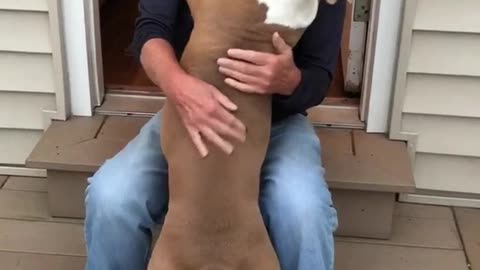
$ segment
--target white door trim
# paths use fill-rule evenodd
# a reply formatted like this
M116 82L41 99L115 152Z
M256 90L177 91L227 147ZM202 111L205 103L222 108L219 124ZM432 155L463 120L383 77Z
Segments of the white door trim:
M380 0L379 12L376 24L377 29L375 35L376 40L372 47L370 52L373 58L369 66L365 67L365 72L370 73L369 80L369 90L368 110L366 120L367 132L378 133L387 133L390 116L392 95L393 94L395 73L398 53L398 45L400 41L400 33L402 13L404 0L391 1L389 0Z
M98 0L72 0L64 2L63 8L65 37L68 65L70 73L71 105L73 115L89 116L93 115L93 108L99 105L103 97L103 73L101 59L101 43L99 31ZM386 1L376 0L380 2L377 26L375 33L376 41L371 48L372 61L370 67L366 66L365 71L370 73L368 113L366 112L367 132L375 132L386 133L388 129L388 121L390 114L391 100L393 89L393 82L397 57L403 0L397 1Z
M87 33L85 13L85 2L81 0L64 0L62 7L63 15L66 56L69 73L69 81L71 112L72 115L83 116L92 116L93 112L93 90L91 86L92 81L89 70L89 62L87 50L87 41L86 37Z

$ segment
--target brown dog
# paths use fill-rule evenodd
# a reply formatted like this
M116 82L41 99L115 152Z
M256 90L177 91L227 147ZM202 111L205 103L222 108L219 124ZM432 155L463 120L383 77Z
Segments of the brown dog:
M264 225L258 204L261 167L265 157L270 134L271 114L271 96L247 94L231 88L224 83L224 77L218 72L217 59L226 56L226 51L230 48L239 48L273 53L272 36L275 31L291 46L295 45L305 29L313 20L316 14L320 0L187 0L195 23L194 28L180 63L187 72L215 86L239 107L235 114L247 127L246 141L235 146L234 153L227 155L213 145L207 145L210 154L205 158L201 158L190 138L174 106L167 100L162 113L161 145L169 167L169 209L158 240L154 248L148 270L278 270L280 266Z

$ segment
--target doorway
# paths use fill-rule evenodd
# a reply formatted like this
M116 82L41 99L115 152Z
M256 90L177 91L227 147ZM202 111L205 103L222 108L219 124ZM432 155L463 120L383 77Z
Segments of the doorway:
M138 0L125 0L121 1L111 0L99 0L99 18L102 54L105 95L126 95L163 97L161 90L156 87L147 76L141 66L129 52L129 46L133 37L135 20L138 14ZM365 45L367 37L366 22L355 21L354 14L355 1L347 0L347 8L344 23L344 31L342 39L342 48L339 52L336 70L325 100L321 105L310 110L312 121L319 125L352 127L361 128L366 127L362 118L362 97L365 101L365 94L362 85Z

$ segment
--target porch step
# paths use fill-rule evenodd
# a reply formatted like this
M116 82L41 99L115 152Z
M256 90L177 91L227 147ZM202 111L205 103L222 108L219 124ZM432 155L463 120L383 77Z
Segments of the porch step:
M358 129L337 129L316 127L317 133L322 143L322 156L323 164L326 169L326 178L333 195L335 205L338 211L340 225L337 231L338 236L365 237L384 239L390 237L394 205L397 192L414 192L414 180L405 142L387 140L385 135L367 133ZM27 167L47 169L49 210L51 215L55 217L84 218L84 190L86 186L86 179L96 171L107 159L112 157L126 145L139 131L142 126L149 120L149 116L126 116L96 115L92 117L74 117L67 121L53 121L28 158Z

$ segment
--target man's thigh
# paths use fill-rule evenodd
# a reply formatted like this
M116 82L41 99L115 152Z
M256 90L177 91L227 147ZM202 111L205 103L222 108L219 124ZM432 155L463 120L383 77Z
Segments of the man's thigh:
M106 161L89 181L89 186L87 189L87 197L91 202L91 207L101 207L105 206L107 209L115 211L112 207L147 207L148 215L158 222L162 219L167 207L168 199L168 173L167 163L162 153L160 142L160 123L161 113L158 113L145 124L135 138L130 141L123 149L114 156ZM144 215L144 218L150 219Z
M304 218L303 214L308 214L311 210L328 216L323 217L330 220L332 228L336 228L336 213L334 209L329 189L325 180L325 170L322 164L321 155L321 145L318 137L308 118L300 114L292 116L273 125L271 137L265 161L262 170L262 176L260 200L261 206L266 218L271 214L282 212L287 216L287 212L292 212L297 216L289 218Z

